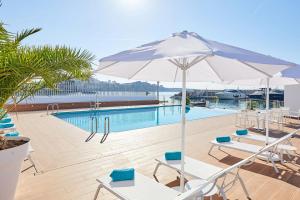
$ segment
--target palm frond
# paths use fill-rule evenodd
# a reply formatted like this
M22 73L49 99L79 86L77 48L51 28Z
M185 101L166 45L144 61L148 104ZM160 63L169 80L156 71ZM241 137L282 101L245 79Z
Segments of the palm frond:
M34 34L42 30L41 28L33 28L31 29L26 29L22 31L15 36L15 43L20 43L21 41L29 36Z

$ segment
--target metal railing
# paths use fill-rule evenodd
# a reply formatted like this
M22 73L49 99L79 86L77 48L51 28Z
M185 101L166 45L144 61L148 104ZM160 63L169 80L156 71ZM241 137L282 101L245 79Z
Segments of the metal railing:
M91 120L90 135L86 138L85 142L87 142L91 140L95 135L97 132L98 134L98 120L96 116L90 116ZM104 143L108 136L110 132L110 119L109 117L105 117L104 120L104 128L103 135L100 141L100 143Z
M98 131L98 121L96 116L91 116L91 132L90 134L85 141L86 142L90 141L95 135Z
M110 119L109 117L105 117L104 120L104 134L100 142L100 143L104 143L107 138L108 134L109 136L110 130Z
M47 115L49 115L49 111L51 107L51 114L55 113L55 109L57 113L59 110L59 105L56 103L52 103L54 104L48 104L47 107Z

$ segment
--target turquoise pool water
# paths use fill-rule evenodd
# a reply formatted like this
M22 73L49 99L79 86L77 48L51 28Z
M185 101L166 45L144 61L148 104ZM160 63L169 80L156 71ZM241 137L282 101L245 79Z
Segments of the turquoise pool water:
M129 108L118 109L100 110L94 110L71 112L62 112L54 114L57 117L80 128L89 132L91 131L91 117L96 116L99 126L98 132L103 133L104 127L104 118L109 116L110 122L110 128L111 132L118 132L149 127L157 126L161 125L177 123L181 121L181 106L155 106L151 107ZM193 107L186 111L186 116L187 120L192 120L208 118L210 117L226 115L234 113L236 111L224 109L213 109L198 107Z

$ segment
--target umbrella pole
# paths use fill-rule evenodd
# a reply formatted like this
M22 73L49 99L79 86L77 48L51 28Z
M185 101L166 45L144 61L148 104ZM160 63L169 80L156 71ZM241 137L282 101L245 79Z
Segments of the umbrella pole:
M182 113L181 130L181 168L180 185L180 191L183 192L184 192L184 167L185 161L184 163L185 153L185 126L186 120L185 116L186 106L186 69L183 69L182 72L182 102L181 100L182 106Z
M268 142L269 138L269 87L270 79L268 76L267 80L267 84L266 99L266 120L265 124L266 128L266 145L268 145L269 141Z

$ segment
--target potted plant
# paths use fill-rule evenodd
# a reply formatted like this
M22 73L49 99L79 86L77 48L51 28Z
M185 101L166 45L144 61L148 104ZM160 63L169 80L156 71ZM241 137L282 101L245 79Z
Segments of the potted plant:
M5 28L4 23L0 23L0 110L0 120L4 118L6 113L10 111L11 107L5 107L5 103L10 99L13 99L15 105L30 96L35 94L39 90L44 87L48 87L55 88L56 84L62 81L73 79L79 79L84 80L90 77L92 73L91 63L94 58L88 51L73 49L63 46L22 46L21 41L31 35L40 31L40 28L34 29L28 29L16 34L9 33ZM27 154L30 139L26 137L4 137L4 131L0 131L0 200L14 200L15 192L22 163Z

